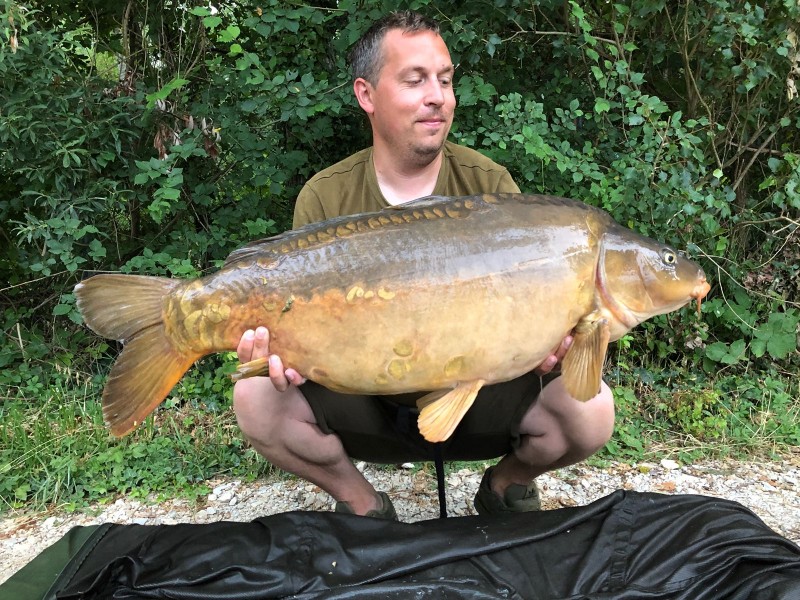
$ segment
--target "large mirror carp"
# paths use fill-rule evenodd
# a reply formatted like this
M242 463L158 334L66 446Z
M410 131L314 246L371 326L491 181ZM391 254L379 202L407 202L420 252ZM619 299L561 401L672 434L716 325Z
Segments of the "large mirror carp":
M166 396L192 364L204 355L235 349L244 331L264 324L270 331L270 350L303 375L335 391L370 394L431 391L420 403L419 431L431 442L449 438L483 385L511 380L537 367L571 330L575 338L561 366L567 392L585 402L598 392L607 345L652 316L673 311L695 299L699 302L711 289L701 268L673 249L618 225L606 212L572 199L522 194L495 194L464 197L430 197L383 211L335 218L250 244L233 252L218 272L194 281L120 274L98 274L76 285L77 305L87 325L99 335L125 343L109 375L103 394L104 417L114 435L124 435L138 425ZM264 374L264 360L240 366L237 377Z

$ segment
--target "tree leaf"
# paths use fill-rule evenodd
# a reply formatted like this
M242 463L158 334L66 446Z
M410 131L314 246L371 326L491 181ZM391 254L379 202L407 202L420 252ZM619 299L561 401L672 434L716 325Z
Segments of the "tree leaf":
M595 102L594 111L600 114L610 111L610 103L607 99L603 98L596 98Z

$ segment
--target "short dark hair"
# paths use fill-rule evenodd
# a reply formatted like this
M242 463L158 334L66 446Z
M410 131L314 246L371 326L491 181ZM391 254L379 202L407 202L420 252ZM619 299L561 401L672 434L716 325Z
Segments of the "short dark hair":
M377 82L384 60L382 49L382 42L387 32L394 29L399 29L406 33L429 31L436 34L440 34L440 28L436 21L415 11L396 11L386 15L374 23L370 27L355 44L348 54L348 61L353 79L362 78L374 86Z

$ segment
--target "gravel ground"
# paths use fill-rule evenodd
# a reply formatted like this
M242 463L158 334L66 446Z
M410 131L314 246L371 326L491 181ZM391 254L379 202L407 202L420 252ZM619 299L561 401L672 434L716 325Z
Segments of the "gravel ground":
M671 460L633 465L612 463L600 469L581 464L539 477L544 509L587 504L618 489L675 494L699 494L737 501L749 508L777 532L800 545L800 452L779 461L758 463L708 462L681 465ZM93 506L78 514L58 512L7 515L0 520L0 584L74 526L108 522L146 524L202 523L225 520L246 521L262 516L294 510L332 510L333 500L313 484L293 479L244 483L237 480L221 479L210 482L214 489L200 505L179 500L150 504L122 498L110 504ZM401 521L410 522L439 517L435 474L432 468L418 469L412 465L390 468L359 463L359 467L377 489L387 491L392 498ZM472 502L484 470L479 463L472 468L446 471L448 516L475 515Z

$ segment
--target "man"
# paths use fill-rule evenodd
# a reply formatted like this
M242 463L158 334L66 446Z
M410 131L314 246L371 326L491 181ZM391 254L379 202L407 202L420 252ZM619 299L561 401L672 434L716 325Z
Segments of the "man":
M474 151L446 142L456 106L453 85L454 66L436 23L413 12L394 13L375 23L356 44L350 55L355 96L371 122L374 145L318 173L305 185L296 202L294 227L341 215L377 210L431 194L450 195L520 191L505 169ZM416 427L414 400L424 394L376 397L336 394L310 381L269 352L269 332L261 327L245 333L236 351L242 362L269 355L270 376L238 381L234 389L234 408L240 428L256 450L276 466L317 484L337 501L336 511L385 518L397 518L391 500L384 492L377 493L353 464L351 458L388 463L434 459L433 446L422 439ZM534 480L539 474L583 460L605 445L613 430L614 414L612 393L604 382L597 397L581 404L566 393L559 377L551 372L572 342L569 336L536 371L507 383L485 387L451 438L440 447L445 460L477 460L504 456L496 466L486 471L474 503L479 514L539 509L539 496Z

